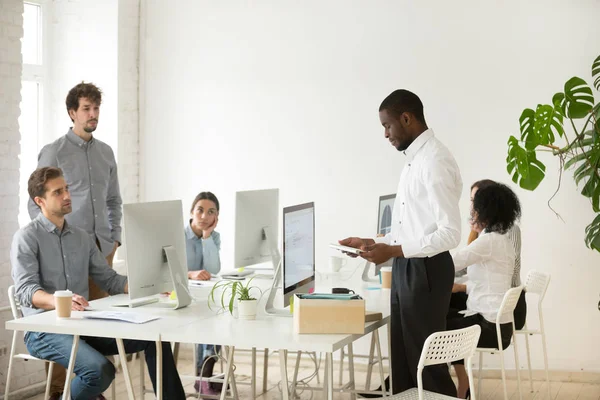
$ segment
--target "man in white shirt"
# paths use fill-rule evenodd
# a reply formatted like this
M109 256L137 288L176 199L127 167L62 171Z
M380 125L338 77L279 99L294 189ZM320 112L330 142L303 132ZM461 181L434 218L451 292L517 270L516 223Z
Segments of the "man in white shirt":
M396 149L406 155L406 163L402 171L392 216L391 232L382 238L368 239L353 237L342 240L340 244L366 250L360 256L378 265L393 257L391 304L392 388L394 394L417 386L417 365L426 338L432 333L446 329L446 320L454 277L454 266L449 251L459 245L461 228L459 200L462 189L462 181L459 169L451 153L434 135L425 122L422 103L418 96L408 90L396 90L383 101L379 109L379 115L385 136ZM423 384L425 389L455 397L456 390L446 365L426 367L423 373Z

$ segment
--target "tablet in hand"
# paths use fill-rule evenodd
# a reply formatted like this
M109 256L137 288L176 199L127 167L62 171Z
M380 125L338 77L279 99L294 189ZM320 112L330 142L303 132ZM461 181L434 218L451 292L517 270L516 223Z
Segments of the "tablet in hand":
M330 246L331 248L336 249L343 252L359 255L360 253L364 252L363 250L355 248L332 243Z

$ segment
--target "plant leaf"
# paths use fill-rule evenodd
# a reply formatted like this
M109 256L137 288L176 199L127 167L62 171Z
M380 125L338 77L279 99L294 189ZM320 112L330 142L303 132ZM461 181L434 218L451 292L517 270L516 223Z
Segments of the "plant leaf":
M572 119L576 119L585 118L592 109L594 104L594 97L591 89L584 80L578 77L573 77L566 82L564 88L564 93L565 97L563 111L564 109L564 115Z
M521 141L525 142L526 148L533 150L540 143L540 139L538 134L534 128L535 114L534 110L527 108L522 113L519 119L521 136Z
M564 93L560 92L559 92L554 95L552 99L552 103L554 106L562 111L563 116L565 115L563 105L564 107L564 101L565 97Z
M580 153L568 160L565 164L563 168L566 170L576 163L584 159L585 159L585 154L581 153Z
M533 190L538 186L545 176L545 165L537 159L534 151L525 149L520 146L518 141L514 136L510 136L508 143L507 170L509 174L512 174L512 180L524 189Z
M587 226L585 231L586 235L585 242L587 247L600 252L600 214L598 214L590 225Z
M229 301L229 305L228 307L230 314L233 314L234 303L236 292L237 287L239 283L237 281L233 283L232 292L232 294Z
M538 105L535 112L533 129L540 143L544 145L553 144L557 135L561 137L564 133L563 122L563 116L560 107L548 105ZM536 147L530 148L526 143L526 148L533 150Z
M582 149L586 147L591 146L594 142L594 138L584 138L586 139L574 141L571 145L571 149ZM588 131L587 130L586 135L587 133L592 131Z
M592 65L592 76L594 80L594 86L599 92L600 90L600 56L598 56L595 60Z

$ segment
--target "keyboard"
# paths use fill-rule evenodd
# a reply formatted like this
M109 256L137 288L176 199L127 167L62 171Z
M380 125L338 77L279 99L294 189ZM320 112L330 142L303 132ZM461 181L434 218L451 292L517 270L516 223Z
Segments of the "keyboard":
M124 303L120 303L114 304L111 306L118 307L128 307L133 308L149 304L151 304L159 302L159 298L157 297L148 297L146 298L142 298L129 301Z
M254 271L244 270L242 271L235 271L227 273L221 273L221 277L224 279L232 279L241 280L245 279L245 277L254 273Z

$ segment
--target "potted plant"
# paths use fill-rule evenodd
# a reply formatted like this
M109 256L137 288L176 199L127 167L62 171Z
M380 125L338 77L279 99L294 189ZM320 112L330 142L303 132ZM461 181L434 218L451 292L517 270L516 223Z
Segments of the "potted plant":
M234 306L237 299L238 319L252 320L256 318L258 299L251 294L252 291L258 291L262 297L262 290L256 286L250 285L254 277L245 282L230 280L221 280L214 285L208 297L208 305L211 310L211 304L216 306L222 310L228 310L233 315ZM220 295L216 293L221 291ZM218 300L220 296L220 301Z
M547 152L557 157L560 163L561 172L575 166L574 180L581 188L581 194L590 199L590 205L596 215L593 221L587 226L585 240L587 247L600 252L600 103L595 102L592 88L582 78L574 77L565 82L564 90L555 94L550 104L538 104L535 110L528 108L523 111L520 118L520 137L510 136L508 143L507 170L514 182L524 189L535 190L545 176L545 165L537 158L536 154ZM600 55L592 63L591 72L594 88L600 91ZM560 189L560 177L558 187Z

